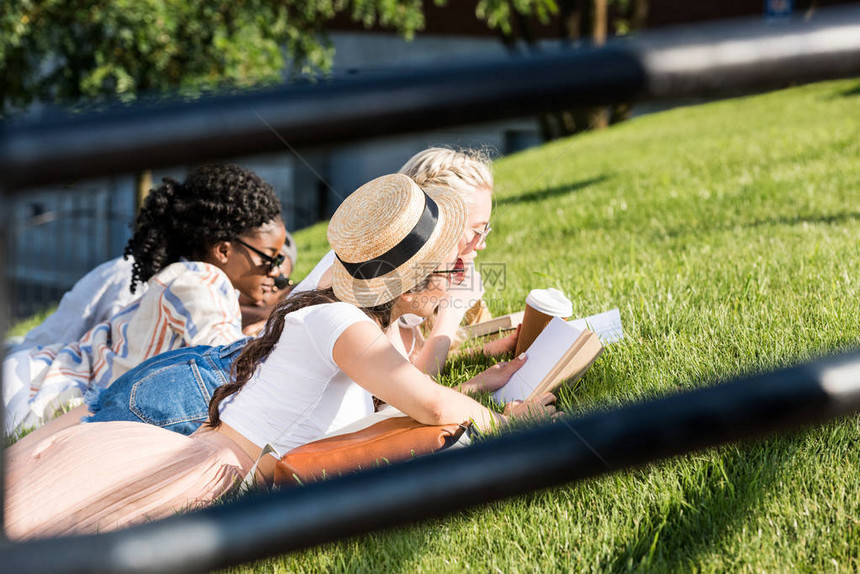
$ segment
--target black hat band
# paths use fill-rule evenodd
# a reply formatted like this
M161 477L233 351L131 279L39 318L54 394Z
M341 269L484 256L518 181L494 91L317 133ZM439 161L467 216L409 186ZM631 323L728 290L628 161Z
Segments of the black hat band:
M427 242L435 229L438 222L438 207L434 200L424 193L425 201L423 212L413 228L399 243L383 254L365 262L351 263L343 261L335 252L337 258L352 277L362 280L368 280L380 277L396 269L413 257Z

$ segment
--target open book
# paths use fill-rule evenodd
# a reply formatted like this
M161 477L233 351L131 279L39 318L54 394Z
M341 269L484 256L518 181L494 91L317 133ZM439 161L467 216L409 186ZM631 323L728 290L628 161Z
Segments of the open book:
M624 338L619 309L615 308L612 310L582 318L568 321L581 329L588 329L597 334L602 344L607 345L619 341ZM523 322L524 311L520 311L471 325L465 327L470 338L484 336L514 329Z
M602 353L603 347L599 338L593 331L581 328L575 324L556 317L552 319L532 344L526 352L528 358L525 364L514 374L506 385L494 393L495 400L504 403L516 400L526 400L553 391L565 381L579 379Z
M479 337L504 331L514 329L523 321L524 315L524 311L521 311L509 314L464 327L468 333L469 338Z

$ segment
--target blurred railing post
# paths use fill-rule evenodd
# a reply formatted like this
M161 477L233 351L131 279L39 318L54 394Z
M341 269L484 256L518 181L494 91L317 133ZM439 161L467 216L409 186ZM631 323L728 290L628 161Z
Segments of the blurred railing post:
M152 174L151 170L143 170L137 172L135 175L135 217L136 217L144 203L149 192L152 187Z
M2 335L2 347L0 347L0 358L5 360L6 352L5 340L9 326L9 307L11 302L7 296L6 257L8 245L10 222L11 217L8 211L4 187L0 183L0 335ZM5 408L0 408L0 438L4 439L0 443L0 542L6 542L5 527L5 489L6 485L5 458L6 441L5 436ZM3 372L0 368L0 396L3 396Z

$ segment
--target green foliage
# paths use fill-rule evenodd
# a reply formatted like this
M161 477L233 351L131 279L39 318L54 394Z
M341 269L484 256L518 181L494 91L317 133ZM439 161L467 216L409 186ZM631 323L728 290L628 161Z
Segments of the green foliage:
M559 393L565 411L577 414L778 367L860 344L860 261L858 257L860 166L860 83L856 80L821 84L642 117L600 132L570 138L503 159L496 164L496 199L490 243L478 261L507 265L507 288L488 288L487 297L495 314L520 309L528 289L556 285L572 296L576 316L620 307L627 340L610 347L576 387ZM860 567L860 449L860 418L853 416L799 432L711 450L498 503L407 528L355 538L238 569L283 572L480 572L679 571L708 572L857 571ZM304 272L325 253L324 224L296 234ZM460 359L445 372L443 382L456 385L481 366Z
M18 322L11 326L8 332L7 336L13 337L26 335L31 330L39 325L50 315L56 310L56 305L52 305L52 306L32 316Z
M498 29L505 34L511 34L513 17L516 13L535 18L543 24L547 23L552 15L559 11L555 0L480 0L476 7L476 14L480 19L484 20L491 29Z
M425 26L422 0L215 0L207 3L188 0L9 0L0 3L0 116L9 116L37 101L63 103L118 97L129 101L139 94L174 90L193 95L203 90L229 87L242 88L277 83L288 77L325 73L332 65L333 48L325 33L325 25L340 13L367 27L378 26L398 31L408 39ZM492 27L505 26L512 13L509 3L483 0L478 13ZM545 19L554 6L552 0L517 0L512 9Z
M64 102L115 95L128 99L140 92L157 92L170 89L189 90L209 89L225 86L245 87L281 81L283 75L328 70L333 50L323 33L323 25L341 11L368 26L378 23L409 35L424 26L420 0L382 1L315 0L306 2L261 0L198 2L187 0L111 0L107 2L50 0L13 0L2 4L0 19L0 97L4 114L24 107L36 99L52 102Z

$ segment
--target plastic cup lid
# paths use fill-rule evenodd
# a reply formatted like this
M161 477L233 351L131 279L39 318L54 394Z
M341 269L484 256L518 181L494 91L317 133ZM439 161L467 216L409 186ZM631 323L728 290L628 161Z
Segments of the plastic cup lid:
M535 289L529 292L525 303L535 310L548 315L563 317L570 317L573 311L572 302L560 290L553 288Z

